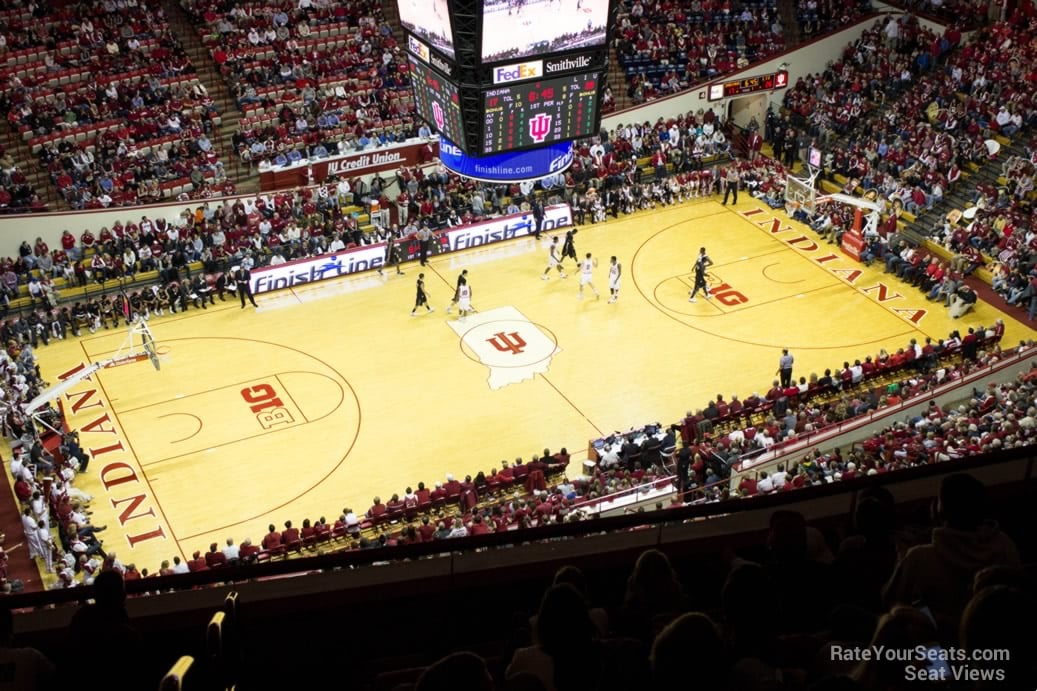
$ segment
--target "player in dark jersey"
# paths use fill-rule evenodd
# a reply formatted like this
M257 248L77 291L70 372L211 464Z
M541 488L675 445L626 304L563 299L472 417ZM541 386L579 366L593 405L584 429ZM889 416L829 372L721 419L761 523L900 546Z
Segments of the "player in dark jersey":
M705 247L702 247L694 265L695 280L693 289L689 296L689 302L696 302L695 297L696 293L701 289L708 300L711 297L706 279L707 268L713 264L712 260L707 256Z
M429 303L428 296L425 290L424 274L419 272L419 276L416 282L416 301L411 313L411 317L416 316L416 311L420 306L425 305L428 314L435 310L433 309Z
M464 269L458 277L456 283L455 291L450 304L446 310L446 314L451 314L453 307L459 302L459 291L463 282L467 281L468 270Z
M580 266L580 262L575 249L574 240L574 236L578 231L578 229L574 228L573 229L566 231L566 233L563 244L561 259L563 262L566 258L570 258L575 262L578 271Z
M397 275L405 275L400 269L401 257L400 250L396 242L395 235L390 232L386 243L385 252L384 265L388 266L392 265L395 266ZM381 266L377 270L380 275L384 275Z

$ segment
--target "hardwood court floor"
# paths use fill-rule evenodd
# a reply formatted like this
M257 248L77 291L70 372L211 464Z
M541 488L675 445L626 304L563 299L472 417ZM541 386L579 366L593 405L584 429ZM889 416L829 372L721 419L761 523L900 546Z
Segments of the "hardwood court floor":
M175 554L187 556L227 537L261 539L268 523L326 516L332 522L345 506L364 512L376 494L384 499L422 480L430 485L450 473L460 476L497 466L500 461L566 445L580 464L589 438L649 421L672 422L718 393L746 396L770 386L782 346L793 350L796 376L906 345L910 338L944 337L952 328L991 323L1001 314L987 304L956 322L909 287L884 279L879 264L867 270L789 221L771 224L771 210L746 195L736 209L703 199L582 228L576 238L579 254L590 251L601 260L594 281L603 298L577 300L578 278L569 261L570 278L542 281L547 241L529 238L437 258L424 270L435 313L410 318L418 265L405 265L406 276L363 275L259 297L259 311L217 302L217 308L150 321L163 360L160 373L145 362L102 371L64 397L65 409L96 459L78 485L94 495L94 521L109 526L105 544L124 561L152 569ZM121 345L124 329L57 343L38 351L44 374L51 382L80 363L104 358ZM691 265L700 245L714 258L715 299L688 303ZM462 324L445 314L456 275L467 267L478 312ZM613 253L623 263L622 293L618 304L607 304L607 263ZM1007 318L1006 343L1035 335L1027 327Z

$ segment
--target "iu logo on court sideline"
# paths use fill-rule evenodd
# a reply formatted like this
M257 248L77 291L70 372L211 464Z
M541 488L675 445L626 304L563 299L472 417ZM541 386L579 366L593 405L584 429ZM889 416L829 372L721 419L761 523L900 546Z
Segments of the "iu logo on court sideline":
M513 356L522 353L527 344L523 338L516 332L512 332L509 334L502 332L498 332L493 337L485 340L500 352L511 352Z
M469 315L465 321L447 320L447 325L460 337L462 356L489 369L488 385L493 390L534 378L536 374L546 374L554 356L560 352L554 336L547 328L531 322L518 310L511 306L502 306Z
M544 113L540 113L535 116L529 121L530 131L530 136L536 143L540 143L544 141L550 132L550 128L552 116Z

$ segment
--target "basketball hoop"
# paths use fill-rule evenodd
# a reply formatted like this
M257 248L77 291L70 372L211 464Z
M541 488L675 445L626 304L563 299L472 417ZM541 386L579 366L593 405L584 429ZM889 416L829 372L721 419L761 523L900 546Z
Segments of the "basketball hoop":
M102 368L113 368L146 360L150 360L157 372L161 369L154 338L146 321L141 319L129 326L129 331L126 338L114 356L108 360L101 363ZM136 342L139 335L140 343L139 349Z

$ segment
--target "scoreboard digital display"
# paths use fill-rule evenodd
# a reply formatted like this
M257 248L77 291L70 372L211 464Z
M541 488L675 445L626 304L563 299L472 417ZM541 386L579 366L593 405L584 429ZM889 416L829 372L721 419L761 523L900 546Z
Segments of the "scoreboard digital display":
M489 88L484 93L485 132L481 154L485 155L540 146L558 141L583 138L597 133L598 92L601 81L599 73L586 73Z
M788 74L785 70L772 73L739 79L710 85L708 97L710 101L723 99L728 97L744 95L758 92L784 88L788 86Z
M463 126L459 101L458 87L452 82L433 71L414 57L410 55L411 78L415 99L415 105L418 115L451 141L463 141Z

